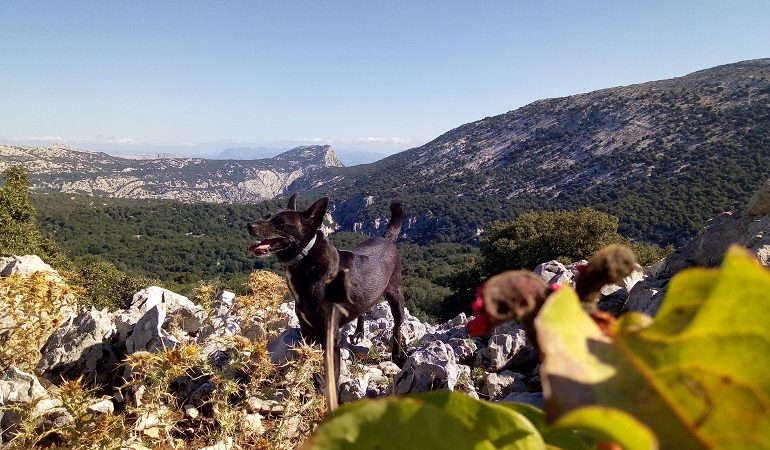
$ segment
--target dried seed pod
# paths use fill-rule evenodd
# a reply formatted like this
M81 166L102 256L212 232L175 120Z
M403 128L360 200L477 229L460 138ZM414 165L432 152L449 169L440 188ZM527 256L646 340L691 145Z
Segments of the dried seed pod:
M593 255L585 266L581 269L576 281L576 292L588 311L593 311L603 286L616 283L632 273L639 266L632 250L625 246L616 244L605 247Z

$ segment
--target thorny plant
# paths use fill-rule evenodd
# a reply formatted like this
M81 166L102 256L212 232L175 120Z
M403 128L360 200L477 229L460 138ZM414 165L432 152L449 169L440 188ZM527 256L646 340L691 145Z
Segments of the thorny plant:
M38 414L34 402L17 411L23 418L9 448L13 449L50 448L85 449L139 448L184 449L224 443L235 449L268 449L287 450L295 448L311 433L326 413L323 398L314 387L314 375L321 372L322 361L320 348L303 344L293 349L294 359L282 365L270 364L267 342L278 334L273 324L278 320L277 310L288 291L283 278L266 271L258 271L250 275L248 294L236 297L234 311L244 327L256 317L263 331L254 341L240 335L218 338L214 343L219 350L217 358L209 358L203 347L195 343L187 343L153 353L142 351L130 355L124 360L125 382L120 388L118 396L123 398L114 413L100 413L88 408L103 399L79 380L62 382L58 387L48 390L52 398L61 403L57 420L51 420L53 410ZM44 282L45 278L18 279L2 278L3 308L22 308L21 299L51 299L50 305L68 306L72 290L66 286ZM247 405L250 397L261 399L279 398L281 408L279 413L262 411L262 415L249 414ZM43 313L38 309L38 322L50 320L50 328L34 338L41 343L55 327L50 310ZM204 297L213 298L216 289L202 284L198 298L205 303ZM33 367L41 347L35 342L36 359L28 355L11 361L27 361L25 368ZM11 333L14 345L20 345L21 332L30 333L28 327ZM8 293L13 301L6 300Z
M0 341L0 370L4 371L13 366L25 371L31 371L35 366L40 356L40 349L55 329L59 327L68 316L75 311L77 290L68 285L53 273L37 272L28 277L16 276L0 277Z

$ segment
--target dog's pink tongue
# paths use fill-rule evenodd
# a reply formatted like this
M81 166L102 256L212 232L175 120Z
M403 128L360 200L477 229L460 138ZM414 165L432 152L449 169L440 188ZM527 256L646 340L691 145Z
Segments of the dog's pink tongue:
M261 243L259 244L253 245L248 248L248 252L255 253L265 253L270 251L270 244L268 243Z

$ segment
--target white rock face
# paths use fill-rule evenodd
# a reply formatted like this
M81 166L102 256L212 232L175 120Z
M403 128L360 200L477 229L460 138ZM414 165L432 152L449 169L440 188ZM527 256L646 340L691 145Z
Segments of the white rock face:
M394 378L394 389L397 394L424 392L435 389L443 388L453 390L458 380L461 370L456 361L452 347L440 341L432 341L425 346L414 351L407 360L401 372Z
M54 382L58 382L62 378L72 380L82 376L86 379L93 380L98 384L104 384L109 382L113 371L120 362L119 357L114 352L109 341L117 332L112 314L92 308L83 311L75 317L64 323L51 335L41 350L41 358L36 368L37 373L43 373L45 377Z
M510 371L505 371L498 373L493 372L485 374L483 379L484 384L480 392L485 395L490 399L494 400L503 398L514 392L520 392L524 390L526 386L524 381L525 377L524 375Z
M295 148L270 159L220 161L191 158L125 159L98 153L76 150L61 146L45 148L23 147L12 147L0 145L0 170L9 165L22 165L30 174L34 189L50 189L65 192L124 198L138 198L171 199L186 202L251 203L271 198L281 194L295 181L319 169L343 166L330 146L311 146Z
M20 256L0 257L0 276L10 276L14 275L19 276L28 276L35 272L48 272L59 275L51 266L42 261L42 259L35 255L26 255Z
M147 351L154 352L169 348L174 348L179 345L179 341L174 337L162 328L164 322L166 318L166 310L163 304L156 304L140 318L138 322L134 325L132 334L126 340L126 350L128 355L140 351Z
M188 333L196 333L201 327L206 317L205 311L186 297L175 293L157 286L151 286L134 294L128 311L130 316L137 318L141 317L156 306L162 305L166 316L174 320L174 324L178 326L184 331Z
M487 367L489 371L494 371L504 368L518 353L527 353L530 346L525 332L522 327L518 327L510 333L502 334L494 334L489 340L488 346L478 351L477 354L475 364L482 367Z

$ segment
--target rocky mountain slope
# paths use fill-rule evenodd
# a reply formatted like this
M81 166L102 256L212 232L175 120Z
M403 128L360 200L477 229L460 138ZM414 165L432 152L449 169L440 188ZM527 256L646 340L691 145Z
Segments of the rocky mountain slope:
M401 198L407 215L404 234L415 241L473 241L492 221L512 218L524 210L591 206L620 217L622 234L651 242L683 244L713 215L744 205L753 191L770 173L770 58L715 67L677 78L607 89L560 98L540 100L513 111L460 126L426 144L370 164L343 168L330 146L300 147L270 159L250 161L187 159L126 160L99 153L76 152L59 147L40 149L0 146L0 167L22 162L30 171L36 188L119 197L174 199L184 201L237 202L248 203L296 192L304 202L325 194L333 199L333 217L341 229L380 234L387 223L390 199Z
M377 163L355 168L329 169L295 181L289 189L299 191L310 189L338 200L337 214L344 228L352 228L356 222L366 231L376 232L375 219L384 216L388 198L403 197L418 235L451 239L471 238L492 219L502 218L526 208L548 209L591 205L620 216L622 232L653 241L684 243L711 215L743 205L757 185L770 174L770 58L716 67L673 79L601 90L567 97L541 100L507 113L460 126L425 145L394 155ZM429 236L438 229L442 236ZM368 204L374 205L372 211L365 211ZM420 228L419 221L431 223Z
M283 192L289 184L318 170L342 165L331 146L314 146L298 147L269 159L255 160L212 160L196 158L127 159L110 156L104 153L73 150L65 147L33 148L0 145L0 170L10 165L21 164L28 170L35 190L77 192L109 197L171 199L187 202L251 203L275 197Z

